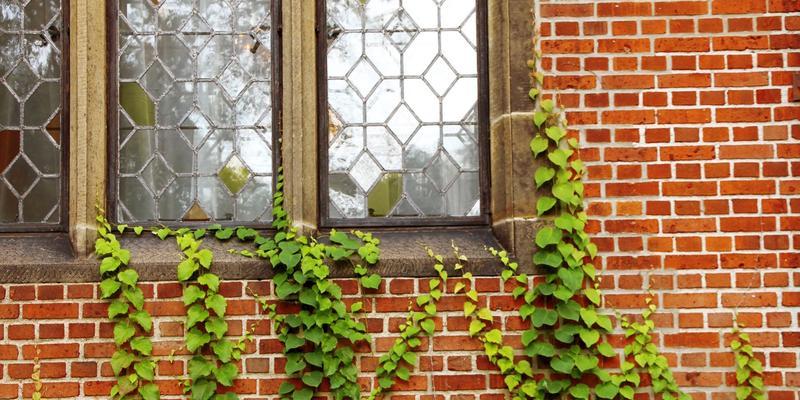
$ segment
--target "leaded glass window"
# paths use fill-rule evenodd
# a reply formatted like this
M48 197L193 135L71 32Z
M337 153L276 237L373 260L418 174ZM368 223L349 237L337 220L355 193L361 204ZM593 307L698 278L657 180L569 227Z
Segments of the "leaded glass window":
M61 203L64 184L62 180L62 151L66 137L62 115L62 62L66 52L62 51L63 21L60 0L19 1L15 0L0 0L0 230L15 230L20 227L43 228L60 226L65 220Z
M113 135L118 143L116 196L117 200L117 221L209 221L264 222L270 219L273 178L273 38L272 25L274 10L272 0L119 0L117 69L118 79L118 120Z
M482 217L482 137L486 133L480 130L483 104L478 99L483 82L481 61L483 46L479 33L485 2L470 0L327 0L326 5L327 30L320 40L325 46L328 113L321 135L327 158L322 160L328 171L323 178L323 217L333 224L337 221L384 223L406 219L422 222L436 219Z

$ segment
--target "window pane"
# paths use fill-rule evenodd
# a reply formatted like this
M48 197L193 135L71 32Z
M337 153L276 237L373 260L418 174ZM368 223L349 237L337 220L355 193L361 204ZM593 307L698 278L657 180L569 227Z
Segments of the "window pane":
M273 129L272 120L272 77L271 0L172 0L156 2L149 0L120 0L118 24L119 124L118 141L118 219L122 221L209 221L265 222L271 218Z
M477 108L478 92L478 61L476 1L390 0L327 0L327 74L329 113L328 140L328 174L329 218L416 217L459 217L480 215L479 148Z
M29 1L1 0L0 5L0 225L51 225L61 224L60 200L61 196L61 151L62 145L61 118L62 89L61 84L62 57L61 50L62 29L61 2L57 0Z

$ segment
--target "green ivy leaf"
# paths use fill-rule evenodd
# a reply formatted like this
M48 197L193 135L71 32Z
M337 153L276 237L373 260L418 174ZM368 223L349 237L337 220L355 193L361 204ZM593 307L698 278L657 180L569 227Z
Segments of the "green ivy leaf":
M285 381L280 385L279 390L279 394L283 396L288 394L292 392L296 389L294 385L291 382Z
M151 383L140 387L138 391L143 400L156 400L160 399L160 392L159 387L155 384Z
M150 332L152 328L152 319L149 313L145 310L142 310L131 313L129 316L131 320L135 322L141 327L142 327L145 332Z
M555 357L550 360L550 366L554 371L566 374L570 374L574 366L574 360L568 357Z
M606 382L598 385L595 389L595 393L599 398L606 399L612 399L618 394L619 390L618 386L611 382Z
M420 322L421 329L422 328L429 336L433 335L435 328L435 324L433 320L431 319L426 319Z
M469 328L469 332L470 336L474 336L478 333L486 326L485 323L484 323L479 320L475 319L470 322Z
M310 371L312 372L305 373L302 378L302 382L306 385L312 387L318 387L321 383L323 379L323 373L320 371Z
M565 287L569 289L573 292L578 291L581 287L583 282L584 274L582 270L577 268L560 268L557 273L558 276L561 280Z
M138 337L131 340L131 348L136 351L146 356L150 356L152 353L153 346L151 341L149 337Z
M210 291L215 292L219 291L220 280L218 276L214 274L208 273L202 275L198 277L198 283L199 283L207 287Z
M538 247L542 248L559 243L562 239L562 231L559 229L551 227L546 227L539 230L536 235L535 241Z
M605 342L601 343L597 346L597 348L598 352L605 357L612 357L616 356L616 353L613 348L609 343Z
M293 393L292 400L311 400L312 397L314 393L311 389L307 388L303 388L303 389L296 391Z
M227 340L218 340L213 342L211 346L214 353L221 362L225 363L230 362L233 358L233 352L234 348L233 343Z
M224 228L226 229L218 229L215 233L215 237L220 240L227 240L231 238L234 232L233 229L229 228Z
M138 282L139 276L135 270L131 269L126 269L118 273L117 277L119 281L126 284L130 286L134 286Z
M567 168L567 161L570 155L565 151L561 149L556 149L548 154L548 159L554 164L563 169Z
M595 309L591 308L581 308L580 313L581 319L584 321L587 327L591 327L597 320L597 313Z
M100 266L100 273L103 274L108 272L112 272L119 268L121 264L120 260L114 257L106 257L102 259Z
M218 294L214 294L205 298L205 306L209 309L213 310L216 314L216 315L221 317L225 315L226 310L227 306L227 301L222 295Z
M197 323L205 321L209 317L209 313L202 305L198 304L193 304L187 311L186 329L194 327Z
M575 359L575 365L581 372L585 372L597 367L599 361L596 356L591 356L583 354L579 354Z
M542 153L546 151L549 147L549 143L546 138L539 136L535 136L530 142L530 148L535 157Z
M101 291L101 297L104 299L110 298L112 296L120 289L121 283L116 280L112 278L109 278L102 281L99 286Z
M563 138L568 133L560 126L551 126L546 129L546 135L554 141L559 142L561 138Z
M381 281L381 276L377 274L371 274L371 275L363 277L360 280L362 286L366 288L373 289L378 289L380 285Z
M526 354L532 357L534 356L553 357L555 354L555 347L551 343L540 341L536 341L526 348Z
M183 302L185 306L187 306L195 302L200 299L204 298L206 294L204 290L199 287L195 285L190 285L185 287L183 294Z
M600 293L597 289L593 288L587 288L585 289L584 290L584 294L594 305L599 306L600 306L601 301L600 297Z
M177 276L179 281L182 282L189 280L192 276L199 268L199 264L194 260L189 258L183 260L178 264L177 271Z
M233 381L237 376L239 372L238 368L235 364L231 363L225 363L215 370L214 374L218 382L224 386L229 387L233 385Z
M580 383L575 385L570 388L570 394L573 398L578 399L588 399L590 393L589 388L586 384Z
M287 355L286 361L285 372L289 375L293 375L301 371L306 368L306 362L302 359L302 354L295 353Z
M207 249L203 249L199 251L193 256L199 261L200 265L207 269L211 266L212 261L213 257L213 253Z
M212 334L218 339L222 339L222 338L228 330L228 325L226 321L222 318L218 317L213 317L207 320L206 320L204 325L207 332Z
M544 265L549 266L554 268L558 268L561 264L563 260L562 256L556 251L549 251L540 249L535 253L533 258L534 264L539 265L539 266Z
M538 188L548 182L552 180L555 175L555 170L549 167L545 166L541 166L536 169L535 175L535 182Z
M559 183L553 186L552 192L555 197L559 200L565 203L571 203L574 193L573 185L569 181L564 183Z
M121 315L127 314L129 308L128 303L120 300L115 300L109 305L108 312L108 318L113 320L116 316Z
M541 196L537 201L537 212L538 216L542 216L547 212L554 207L557 202L555 198L547 196Z
M193 381L190 387L191 393L191 400L207 400L211 399L214 395L216 391L217 387L217 383L214 381L203 379Z
M548 116L548 114L544 112L539 111L535 111L533 119L536 126L537 127L541 127L543 123L547 120ZM537 152L535 155L538 154Z
M133 228L134 232L137 236L139 236L141 235L143 231L143 227L139 226L137 226Z
M123 320L116 323L113 330L114 340L118 347L120 346L134 336L135 332L135 327L128 322L127 320Z
M111 361L111 366L115 376L118 376L123 369L128 368L135 359L134 355L122 349L118 349L112 356Z
M209 343L211 339L210 334L202 332L196 328L191 328L187 333L185 339L186 346L189 351L193 353L195 352L204 345Z
M285 347L285 351L289 351L303 346L305 343L305 339L299 337L293 334L289 334L286 339L284 343Z
M135 364L134 365L134 369L141 380L150 381L154 381L155 372L155 363L151 360L142 360Z
M410 378L410 372L407 368L403 367L401 367L397 369L397 377L402 380L407 382Z

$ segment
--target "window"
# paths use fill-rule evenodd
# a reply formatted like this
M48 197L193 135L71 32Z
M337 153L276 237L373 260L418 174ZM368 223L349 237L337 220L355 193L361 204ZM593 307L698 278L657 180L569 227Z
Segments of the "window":
M61 154L67 147L66 113L62 111L62 101L66 96L66 63L67 50L63 38L62 4L59 0L29 1L6 0L0 3L0 231L49 230L61 230L66 220L66 207L61 207L66 194L65 159Z
M322 11L327 25L318 38L320 69L320 96L324 97L320 119L321 216L324 225L428 225L446 222L485 223L488 177L485 167L487 130L485 15L486 1L350 0L327 0Z
M275 41L272 28L277 6L268 0L223 1L219 0L178 0L155 2L148 0L118 0L117 51L113 67L112 100L115 104L111 124L113 182L111 192L116 201L115 220L123 222L159 221L164 222L212 221L258 224L270 220L273 183L276 112L273 107L275 95Z

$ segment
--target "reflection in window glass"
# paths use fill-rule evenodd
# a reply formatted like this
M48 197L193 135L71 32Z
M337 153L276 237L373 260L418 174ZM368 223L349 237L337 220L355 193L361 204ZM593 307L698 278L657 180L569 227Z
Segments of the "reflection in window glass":
M22 1L2 0L0 4L0 224L60 224L61 220L60 204L61 190L61 68L62 56L61 51L62 29L61 2L57 0Z
M477 119L478 68L475 0L434 0L327 0L329 136L329 218L476 216L480 214L479 162Z
M234 221L249 222L266 221L271 218L272 173L271 32L271 0L172 0L155 2L150 0L119 0L119 38L118 63L119 87L118 219L122 221Z

